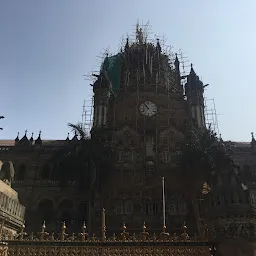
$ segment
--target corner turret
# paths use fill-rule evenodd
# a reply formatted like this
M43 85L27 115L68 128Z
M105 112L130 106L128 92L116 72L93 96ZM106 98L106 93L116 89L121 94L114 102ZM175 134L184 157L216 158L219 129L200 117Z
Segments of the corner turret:
M190 73L187 77L187 82L185 86L185 94L187 98L188 104L189 104L191 117L194 124L199 127L205 127L206 125L205 121L204 104L204 87L205 87L195 72L193 68L193 65L191 63L191 68Z

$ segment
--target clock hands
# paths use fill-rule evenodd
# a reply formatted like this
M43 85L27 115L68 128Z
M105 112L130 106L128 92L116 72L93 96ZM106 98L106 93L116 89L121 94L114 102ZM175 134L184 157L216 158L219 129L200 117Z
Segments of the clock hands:
M143 105L146 106L146 107L149 111L149 108L145 102Z

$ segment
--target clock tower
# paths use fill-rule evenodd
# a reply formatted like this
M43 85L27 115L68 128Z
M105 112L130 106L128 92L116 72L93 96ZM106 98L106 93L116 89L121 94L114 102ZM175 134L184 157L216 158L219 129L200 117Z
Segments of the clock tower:
M137 25L136 40L132 41L127 40L123 50L114 56L106 56L97 79L93 86L95 99L94 112L94 125L92 131L97 131L105 137L106 143L110 143L116 155L115 168L115 174L110 179L100 200L106 209L108 220L108 230L115 231L113 227L119 227L121 222L126 222L132 230L140 230L143 221L147 221L147 226L152 230L159 228L163 220L161 197L162 193L161 181L163 176L166 177L166 195L167 205L166 223L174 229L180 229L183 222L186 210L185 200L175 190L175 181L172 170L174 164L172 160L179 149L179 142L182 140L186 125L190 116L189 111L189 105L183 94L178 57L174 60L162 50L158 39L153 43L147 42L145 34ZM104 121L99 122L99 118Z

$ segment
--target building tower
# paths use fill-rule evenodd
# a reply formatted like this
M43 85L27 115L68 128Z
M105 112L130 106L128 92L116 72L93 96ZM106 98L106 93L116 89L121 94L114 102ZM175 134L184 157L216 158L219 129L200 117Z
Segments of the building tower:
M191 118L192 119L192 123L198 127L205 127L205 123L204 102L204 95L203 97L204 91L204 85L195 72L193 68L193 65L191 63L191 68L190 73L187 77L187 82L185 85L185 94L187 98L187 101L189 105Z
M107 57L104 62L102 69L99 75L93 75L97 77L97 80L93 86L94 98L94 108L93 127L92 131L93 130L106 127L107 123L108 102L110 98L111 82L110 84L107 75L106 77L106 72L105 67L106 69L109 64L108 63L108 57Z
M93 85L94 97L94 123L92 131L92 137L98 129L97 135L104 136L110 143L116 157L114 164L116 172L105 186L106 190L98 200L99 204L104 202L104 207L108 213L109 224L107 229L116 232L114 223L121 223L127 220L132 231L140 230L142 221L149 222L149 228L157 230L161 222L162 211L159 199L162 189L162 176L171 176L170 168L173 166L171 161L183 136L184 128L188 118L187 110L180 79L179 60L171 60L172 56L163 51L159 41L152 42L148 41L146 31L136 26L136 40L127 39L122 50L115 55L106 57L102 65L100 73L97 77L97 81ZM177 217L173 224L173 218L166 222L175 229L179 229L184 220L185 210L183 198L178 198L179 209L172 214ZM168 196L172 198L170 193L173 193L173 178L169 177L166 182L170 182ZM176 201L171 203L176 204Z

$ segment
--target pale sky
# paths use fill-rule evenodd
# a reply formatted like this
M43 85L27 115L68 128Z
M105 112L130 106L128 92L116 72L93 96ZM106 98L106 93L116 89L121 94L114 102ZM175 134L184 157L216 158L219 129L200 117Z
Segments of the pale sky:
M102 56L105 49L109 48L113 53L119 50L121 39L134 33L136 23L138 19L145 24L149 20L151 25L150 29L153 34L165 35L167 45L171 45L177 50L181 49L187 57L188 63L192 62L196 72L205 84L210 84L205 95L209 98L214 98L218 115L219 129L224 140L250 141L252 131L256 132L256 120L253 113L256 108L254 75L256 55L256 36L255 32L256 16L256 0L241 1L237 0L181 0L177 1L171 0L156 1L148 0L95 0L91 1L87 0L0 0L0 80L1 88L0 115L6 116L0 123L4 130L0 132L0 139L14 139L19 131L22 137L27 128L29 138L33 131L36 138L39 130L42 130L42 139L65 139L69 130L67 126L68 122L76 123L81 120L83 102L90 99L90 81L84 80L83 74L99 69Z

